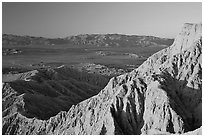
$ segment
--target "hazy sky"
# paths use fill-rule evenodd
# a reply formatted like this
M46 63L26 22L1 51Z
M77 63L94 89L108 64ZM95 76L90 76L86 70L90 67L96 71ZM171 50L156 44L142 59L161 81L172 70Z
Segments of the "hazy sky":
M24 35L40 36L53 38L54 37L66 37L70 35L82 34L103 33L103 34L110 33L116 33L142 35L151 35L163 37L175 37L179 31L184 22L196 23L200 23L202 20L202 3L156 3L140 3L136 2L132 3L126 3L122 2L116 3L51 3L5 3L5 1L2 5L2 29L3 33L11 34Z

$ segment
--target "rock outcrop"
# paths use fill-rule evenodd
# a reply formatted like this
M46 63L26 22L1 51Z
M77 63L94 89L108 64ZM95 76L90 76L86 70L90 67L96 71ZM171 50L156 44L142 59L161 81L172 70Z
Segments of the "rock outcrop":
M9 55L20 54L22 51L15 49L7 49L2 51L2 55L7 56L5 55Z
M185 24L183 28L175 40L173 45L156 53L150 57L138 68L129 73L112 78L103 90L101 90L98 94L71 107L68 111L62 111L47 120L41 120L36 117L29 118L21 114L18 110L14 110L3 118L3 134L74 134L81 135L94 134L101 135L124 134L129 135L134 134L138 135L143 134L201 134L202 118L202 57L202 39L201 24Z

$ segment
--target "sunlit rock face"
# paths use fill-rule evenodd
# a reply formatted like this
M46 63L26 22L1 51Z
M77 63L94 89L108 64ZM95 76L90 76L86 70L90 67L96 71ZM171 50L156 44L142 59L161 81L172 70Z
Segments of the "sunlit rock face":
M189 24L185 24L174 42L171 46L156 53L147 59L141 66L129 73L112 78L104 89L103 89L96 95L77 104L72 106L68 111L62 111L47 120L41 120L35 117L30 118L20 113L17 107L3 117L3 134L66 134L89 135L91 134L104 135L124 134L129 135L134 134L138 135L143 134L201 134L202 118L202 39L201 24ZM10 89L8 94L12 94L16 91ZM21 97L17 99L21 102Z

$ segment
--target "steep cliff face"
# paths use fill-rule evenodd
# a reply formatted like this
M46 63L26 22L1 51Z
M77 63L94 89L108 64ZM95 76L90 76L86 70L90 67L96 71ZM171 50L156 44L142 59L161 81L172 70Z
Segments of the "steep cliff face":
M176 39L173 45L168 48L161 51L155 54L151 57L138 68L138 73L143 76L147 83L151 81L151 77L148 77L152 74L156 75L166 72L165 76L169 75L173 79L173 83L169 83L169 89L174 91L179 98L183 105L186 110L192 115L195 126L201 125L201 114L202 110L201 106L202 98L202 45L202 34L201 30L202 24L185 24L183 28Z
M202 126L202 76L202 39L201 24L185 24L172 46L169 47L156 53L149 58L138 68L131 72L111 79L107 85L99 94L77 104L72 106L68 111L62 111L55 116L47 120L40 120L36 117L32 118L28 118L19 113L15 110L8 116L3 118L3 134L100 134L155 134L201 134L201 128L197 130L194 130Z

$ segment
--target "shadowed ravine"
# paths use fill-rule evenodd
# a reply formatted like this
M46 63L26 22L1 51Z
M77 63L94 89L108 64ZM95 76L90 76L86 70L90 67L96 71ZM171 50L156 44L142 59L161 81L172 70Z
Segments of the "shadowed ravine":
M80 102L98 93L108 81L108 78L94 74L89 74L84 72L80 72L76 70L69 68L63 67L65 68L60 68L44 70L38 70L30 71L26 73L21 73L12 75L8 74L9 75L4 75L3 94L3 117L10 113L13 109L17 109L17 112L28 118L36 118L42 120L46 120L55 115L61 111L68 111L71 106Z

